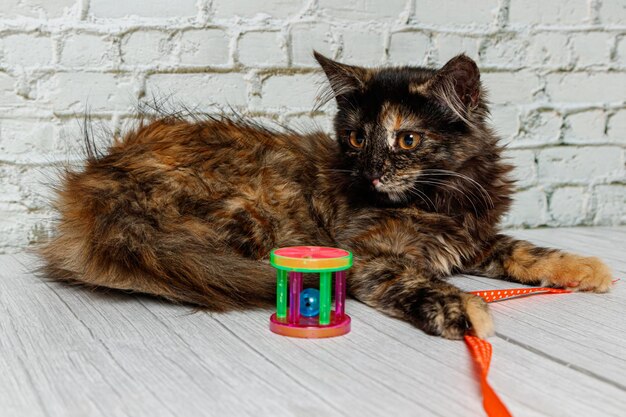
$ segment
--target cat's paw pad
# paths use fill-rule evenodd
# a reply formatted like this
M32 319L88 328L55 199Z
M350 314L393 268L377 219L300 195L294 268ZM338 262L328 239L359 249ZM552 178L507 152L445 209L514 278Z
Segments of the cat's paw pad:
M469 294L452 294L432 293L422 299L414 306L413 317L416 324L427 333L450 339L461 339L468 331L479 337L484 338L494 334L494 325L487 304L479 297Z
M570 254L562 254L558 259L554 260L551 269L551 273L547 280L549 284L555 285L573 290L601 292L600 293L608 291L612 282L612 274L610 268L599 259L595 257L586 257Z

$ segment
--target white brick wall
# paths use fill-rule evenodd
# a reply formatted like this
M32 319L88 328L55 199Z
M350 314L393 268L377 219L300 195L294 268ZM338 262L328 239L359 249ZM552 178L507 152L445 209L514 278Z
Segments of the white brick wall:
M212 111L230 105L263 120L284 122L301 127L330 129L331 106L311 115L320 77L310 53L313 47L333 57L360 64L440 64L461 51L478 61L493 104L493 120L508 146L507 154L517 166L519 186L515 207L505 221L506 226L546 226L626 224L626 1L618 0L265 0L6 0L0 2L0 252L16 251L47 233L52 216L46 203L47 183L53 179L55 162L77 158L80 145L79 122L88 108L95 122L115 131L131 121L136 103L154 94L169 95L201 110Z

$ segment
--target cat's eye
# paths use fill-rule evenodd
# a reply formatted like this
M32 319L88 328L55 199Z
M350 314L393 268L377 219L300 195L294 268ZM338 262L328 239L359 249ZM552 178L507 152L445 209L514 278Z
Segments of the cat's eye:
M365 143L365 139L362 133L354 130L350 130L352 131L347 131L348 135L349 142L351 146L357 149L360 149L364 147Z
M397 143L400 148L404 150L411 150L417 147L420 142L422 138L422 134L415 132L402 132L397 135Z

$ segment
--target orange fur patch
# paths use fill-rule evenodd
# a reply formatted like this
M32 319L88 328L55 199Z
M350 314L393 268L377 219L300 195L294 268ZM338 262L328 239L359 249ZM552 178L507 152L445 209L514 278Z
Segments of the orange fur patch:
M605 292L609 289L612 279L611 271L602 261L594 257L586 257L560 252L552 252L542 256L537 256L530 251L530 246L525 245L516 248L510 257L504 263L504 267L507 273L516 278L521 282L532 283L540 282L544 285L556 285L562 287L566 287L576 290L592 290L598 292Z
M485 338L495 334L494 324L487 304L483 300L476 296L469 294L463 294L466 312L472 327L472 331L478 338Z

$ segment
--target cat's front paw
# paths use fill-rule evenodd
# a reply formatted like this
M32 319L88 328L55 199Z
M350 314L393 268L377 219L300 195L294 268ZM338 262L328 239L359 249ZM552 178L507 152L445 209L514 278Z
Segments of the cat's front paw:
M610 268L599 259L595 257L584 257L566 253L562 253L558 257L552 260L549 270L549 274L544 280L544 284L549 284L567 288L572 290L591 291L602 293L608 291L612 282L612 274Z
M448 339L460 339L469 332L481 338L485 338L494 334L494 324L487 303L479 297L467 293L447 294L434 291L425 293L412 307L412 317L415 324L427 333L433 335L441 336Z
M465 309L471 325L471 333L480 338L486 338L495 334L494 324L489 309L488 304L481 298L472 294L464 294L463 296L465 303Z

